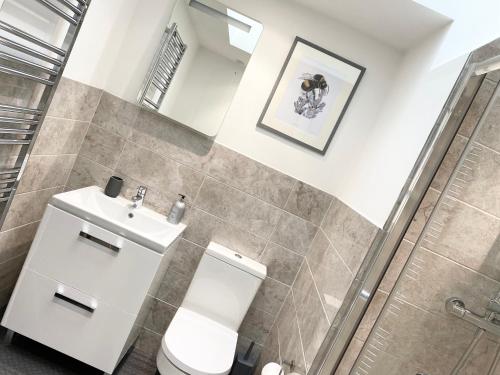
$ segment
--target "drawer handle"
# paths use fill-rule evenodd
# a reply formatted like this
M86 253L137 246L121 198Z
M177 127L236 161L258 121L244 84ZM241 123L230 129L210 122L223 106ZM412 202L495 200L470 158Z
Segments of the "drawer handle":
M120 247L108 243L102 240L83 231L80 231L79 236L95 243L113 251L118 252L120 251Z
M58 292L55 292L54 297L55 297L71 304L82 309L91 313L95 312L95 308L87 305L85 304L72 299Z

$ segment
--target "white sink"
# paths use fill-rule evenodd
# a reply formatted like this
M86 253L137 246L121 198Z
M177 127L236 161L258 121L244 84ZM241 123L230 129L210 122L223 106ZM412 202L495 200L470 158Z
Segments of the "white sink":
M106 196L101 188L93 186L54 195L50 204L54 206L128 239L162 254L166 249L184 230L186 226L182 224L173 225L167 222L166 217L144 207L132 209L132 202L121 197L113 198Z

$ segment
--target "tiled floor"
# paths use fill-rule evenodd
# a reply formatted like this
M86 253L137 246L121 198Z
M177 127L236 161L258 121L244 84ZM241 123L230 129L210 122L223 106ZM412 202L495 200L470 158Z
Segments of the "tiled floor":
M0 375L95 375L102 374L102 372L35 342L19 335L15 335L11 344L4 343L5 330L2 326L0 329ZM132 352L125 358L113 374L122 375L155 375L156 369L153 364L146 360L136 353Z

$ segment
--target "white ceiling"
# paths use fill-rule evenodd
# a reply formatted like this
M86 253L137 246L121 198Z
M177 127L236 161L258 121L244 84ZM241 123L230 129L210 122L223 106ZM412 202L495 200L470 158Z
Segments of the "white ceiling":
M385 43L399 50L405 50L414 46L423 39L452 21L451 19L412 0L291 0L348 25Z

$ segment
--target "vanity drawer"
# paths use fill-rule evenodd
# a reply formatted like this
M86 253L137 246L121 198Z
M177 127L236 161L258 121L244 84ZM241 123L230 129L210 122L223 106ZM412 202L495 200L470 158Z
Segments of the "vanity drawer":
M61 283L24 269L19 279L2 321L2 325L12 330L106 372L111 373L119 359L129 333L132 329L135 317L116 309Z
M162 258L160 254L146 248L59 209L49 205L45 213L28 256L25 267L43 275L71 286L100 300L122 309L127 313L137 314L141 306Z

